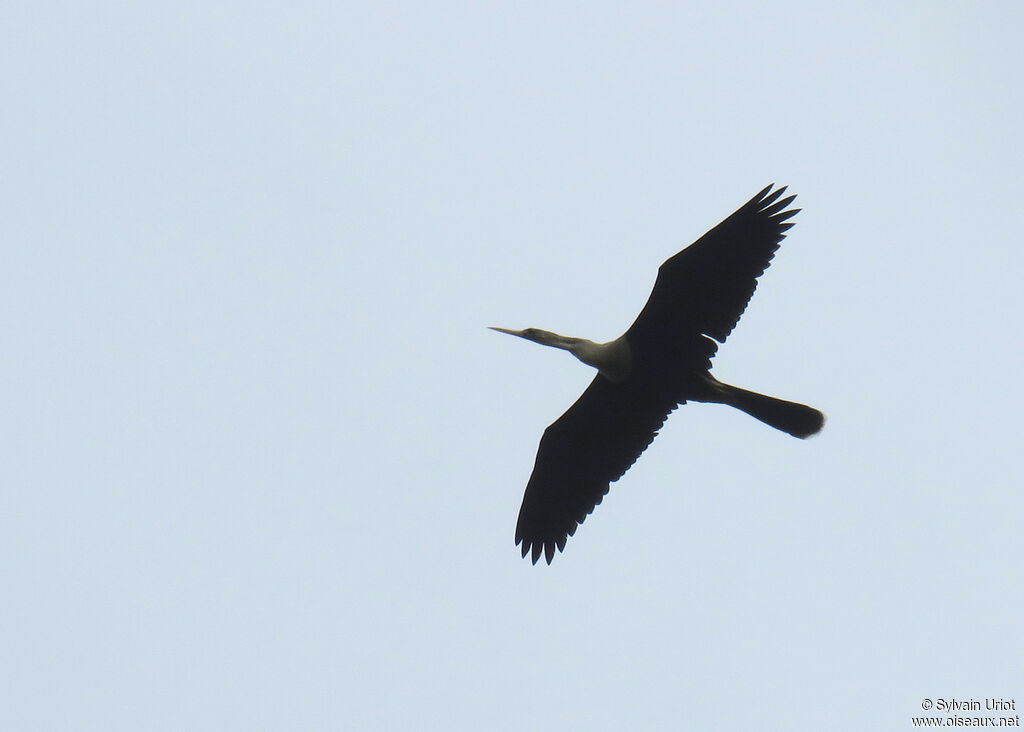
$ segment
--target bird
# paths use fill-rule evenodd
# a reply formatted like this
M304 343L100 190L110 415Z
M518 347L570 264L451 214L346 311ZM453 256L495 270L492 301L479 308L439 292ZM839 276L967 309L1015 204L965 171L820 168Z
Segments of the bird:
M518 330L488 326L493 330L564 350L599 372L576 402L543 432L518 516L515 538L524 558L530 555L535 566L542 554L548 565L608 492L611 484L621 478L651 443L672 411L687 401L724 404L739 409L770 426L801 439L820 432L826 416L813 407L768 396L720 382L711 373L711 360L736 326L756 288L758 278L765 272L799 209L790 207L797 196L782 197L788 187L775 188L770 184L707 233L663 263L645 306L624 335L604 344L534 328Z

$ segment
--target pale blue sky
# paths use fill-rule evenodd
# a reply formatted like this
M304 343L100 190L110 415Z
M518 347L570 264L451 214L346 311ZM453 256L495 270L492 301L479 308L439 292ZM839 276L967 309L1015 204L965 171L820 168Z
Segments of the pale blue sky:
M299 3L6 3L1 10L0 221L0 558L0 728L7 730L909 730L923 698L1024 697L1021 325L1024 5L1007 3ZM487 331L485 326L539 327L602 341L619 335L644 303L659 265L770 182L790 185L804 211L714 366L721 380L821 407L830 419L820 437L800 442L720 405L686 405L550 566L530 566L513 545L514 523L541 431L574 400L593 374L569 356Z

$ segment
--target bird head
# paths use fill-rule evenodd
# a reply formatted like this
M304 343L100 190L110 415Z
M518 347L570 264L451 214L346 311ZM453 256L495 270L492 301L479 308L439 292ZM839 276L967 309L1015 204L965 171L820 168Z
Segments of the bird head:
M522 330L515 330L491 326L490 329L503 333L517 336L544 345L559 347L565 347L563 343L566 339L553 333L535 328L529 328Z

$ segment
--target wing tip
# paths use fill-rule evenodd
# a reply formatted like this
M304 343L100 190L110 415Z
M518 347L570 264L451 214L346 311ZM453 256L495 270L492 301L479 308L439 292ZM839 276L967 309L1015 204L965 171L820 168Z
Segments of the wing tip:
M532 540L524 538L517 539L517 543L520 547L522 558L530 557L532 565L536 565L543 555L547 565L551 564L554 558L556 549L560 552L564 551L564 548L567 538L559 540Z

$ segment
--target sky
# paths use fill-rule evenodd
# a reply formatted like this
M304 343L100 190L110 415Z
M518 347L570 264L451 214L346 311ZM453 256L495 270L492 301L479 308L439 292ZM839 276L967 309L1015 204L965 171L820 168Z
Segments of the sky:
M0 728L7 730L904 730L938 700L1024 699L1021 323L1024 6L1015 2L813 3L809 2L185 3L4 3L0 49L0 214ZM723 405L686 404L549 566L523 560L513 542L515 520L541 432L575 400L593 373L570 356L486 329L538 327L602 342L622 333L644 303L660 264L770 183L789 186L803 209L739 324L713 362L719 380L822 408L829 418L820 436L798 441Z

